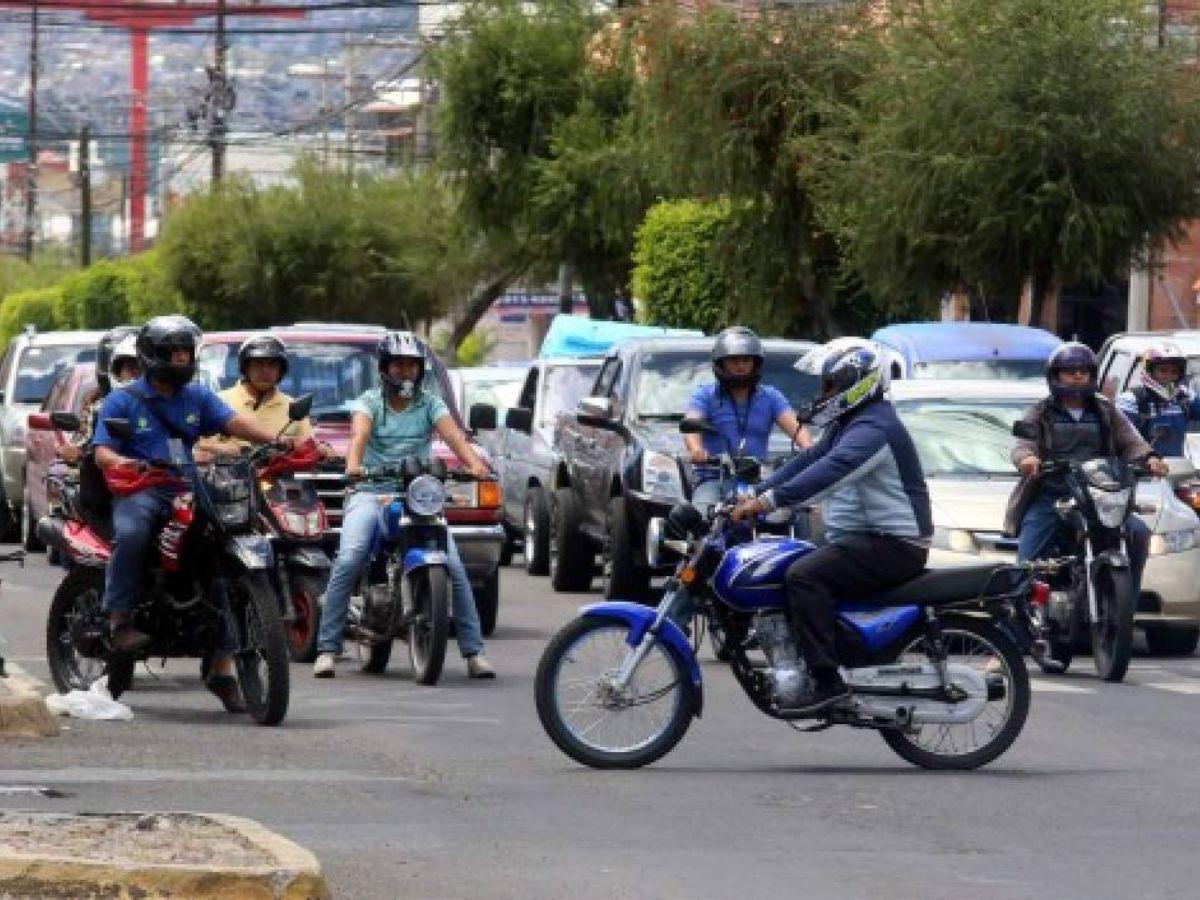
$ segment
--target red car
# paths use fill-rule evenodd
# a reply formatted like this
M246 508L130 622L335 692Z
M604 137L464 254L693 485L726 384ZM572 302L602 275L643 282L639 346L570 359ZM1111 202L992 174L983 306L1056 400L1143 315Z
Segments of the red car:
M318 440L330 443L343 457L349 442L352 404L364 391L379 386L375 348L385 331L382 327L314 323L273 327L268 331L281 339L289 351L288 374L280 388L292 396L314 394L312 419ZM453 502L446 507L446 516L473 586L484 635L491 634L497 618L499 595L499 561L505 537L500 520L501 495L498 482L449 482L446 488ZM206 333L198 355L199 379L218 391L231 387L239 379L237 348L251 331ZM334 535L339 531L345 490L344 467L341 461L313 473L303 473L298 477L316 479L318 494L327 508ZM436 385L458 423L466 430L443 362L430 351L431 367L428 383ZM461 467L456 455L439 440L434 440L434 454L451 468ZM488 454L474 441L475 451L486 460Z
M58 449L70 439L71 435L51 428L49 414L55 412L68 412L79 415L85 399L96 388L94 366L90 363L79 363L65 368L54 381L38 412L29 414L29 427L26 434L26 465L22 525L22 535L25 548L30 551L45 549L36 536L36 524L48 511L57 498L48 496L45 476L58 459Z

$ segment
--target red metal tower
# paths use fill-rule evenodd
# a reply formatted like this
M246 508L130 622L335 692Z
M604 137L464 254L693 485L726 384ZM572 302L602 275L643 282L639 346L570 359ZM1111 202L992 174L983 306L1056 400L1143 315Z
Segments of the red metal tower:
M38 0L38 7L44 11L80 12L90 20L128 29L130 36L130 82L132 97L130 116L130 243L132 251L143 249L145 239L145 200L148 183L146 151L148 134L146 113L149 82L148 43L149 32L156 29L187 26L204 17L215 17L220 13L227 17L242 16L300 18L306 14L305 8L292 5L259 4L255 5L232 4L215 0L188 0L181 4L151 0ZM30 0L0 0L0 7L30 9Z

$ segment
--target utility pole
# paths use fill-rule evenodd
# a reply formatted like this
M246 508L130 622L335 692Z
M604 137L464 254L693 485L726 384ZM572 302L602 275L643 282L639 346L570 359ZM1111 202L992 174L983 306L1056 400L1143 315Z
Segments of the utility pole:
M226 127L224 101L226 94L225 88L226 34L225 30L226 0L217 0L216 11L216 37L214 66L210 78L211 98L210 113L210 142L212 154L212 166L211 179L214 186L220 183L224 173L225 129Z
M356 116L353 108L357 98L356 83L356 52L354 43L347 42L346 46L347 50L344 72L345 79L344 100L346 108L344 124L346 145L346 165L347 177L352 183L354 178L354 131L356 124Z
M26 210L24 255L27 262L32 261L34 244L37 197L37 104L39 53L38 41L39 37L39 9L38 0L33 0L31 8L30 65L30 81L28 103L28 121L29 125L27 143L28 159L26 177Z
M85 125L81 127L79 147L79 179L81 194L80 206L81 238L81 265L86 268L91 262L91 235L92 216L90 162L90 127Z

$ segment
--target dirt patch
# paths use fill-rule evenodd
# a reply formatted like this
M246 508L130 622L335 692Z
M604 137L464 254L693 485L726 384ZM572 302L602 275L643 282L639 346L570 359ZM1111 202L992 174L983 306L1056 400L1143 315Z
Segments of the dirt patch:
M234 868L256 868L273 866L277 862L272 856L234 828L203 816L185 813L155 813L69 814L0 812L0 854L32 854L108 865L133 866L157 865Z

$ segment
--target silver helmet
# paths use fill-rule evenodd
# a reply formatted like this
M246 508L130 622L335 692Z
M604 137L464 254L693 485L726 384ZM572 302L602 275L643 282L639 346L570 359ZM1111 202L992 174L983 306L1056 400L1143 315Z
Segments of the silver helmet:
M755 386L760 378L765 358L762 342L754 331L743 326L732 326L721 331L716 337L711 353L712 369L717 382L726 388ZM747 376L733 376L725 372L723 361L732 357L752 357L756 362L751 374Z

